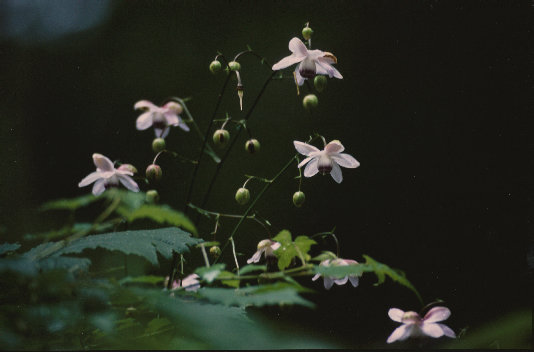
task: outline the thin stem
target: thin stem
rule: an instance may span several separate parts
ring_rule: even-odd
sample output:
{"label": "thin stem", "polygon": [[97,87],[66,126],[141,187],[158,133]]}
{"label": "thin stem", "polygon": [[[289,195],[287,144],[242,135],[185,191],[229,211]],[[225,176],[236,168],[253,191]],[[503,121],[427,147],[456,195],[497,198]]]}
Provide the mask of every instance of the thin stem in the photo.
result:
{"label": "thin stem", "polygon": [[312,238],[319,236],[330,236],[334,239],[336,246],[336,256],[339,257],[340,255],[340,249],[339,242],[337,238],[334,233],[335,228],[331,231],[327,232],[323,232],[312,235],[312,236],[309,237]]}
{"label": "thin stem", "polygon": [[210,266],[209,262],[205,248],[204,244],[202,243],[201,242],[200,246],[203,257],[205,264],[205,266],[209,268]]}
{"label": "thin stem", "polygon": [[[205,210],[198,207],[190,203],[189,202],[188,206],[195,210],[200,214],[204,215],[208,217],[212,216],[212,215],[216,217],[216,218],[220,217],[235,218],[241,218],[242,216],[243,215],[231,214],[221,213]],[[259,219],[257,215],[253,214],[246,217],[248,219],[253,220],[261,225],[266,229],[267,229],[266,224],[266,220]]]}
{"label": "thin stem", "polygon": [[232,247],[232,251],[236,266],[237,272],[238,277],[239,275],[239,269],[240,271],[239,264],[237,258],[235,247],[235,245],[234,241],[232,237],[230,237],[230,239]]}

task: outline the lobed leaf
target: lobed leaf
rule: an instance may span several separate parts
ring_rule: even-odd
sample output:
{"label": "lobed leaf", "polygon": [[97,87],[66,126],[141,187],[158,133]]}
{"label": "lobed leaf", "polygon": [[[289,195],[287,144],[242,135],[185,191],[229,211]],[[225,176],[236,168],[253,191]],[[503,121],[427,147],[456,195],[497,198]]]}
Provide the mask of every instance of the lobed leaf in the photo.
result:
{"label": "lobed leaf", "polygon": [[66,199],[60,199],[47,202],[42,205],[40,209],[41,211],[52,210],[75,210],[82,207],[86,206],[102,198],[98,197],[91,194],[86,195],[74,198]]}
{"label": "lobed leaf", "polygon": [[186,215],[165,205],[147,205],[145,204],[133,210],[122,207],[118,208],[117,212],[126,218],[128,222],[132,222],[137,219],[148,218],[156,222],[161,224],[165,223],[179,227],[196,235],[197,231],[194,225]]}
{"label": "lobed leaf", "polygon": [[9,252],[13,252],[20,248],[21,245],[18,243],[5,243],[1,245],[0,246],[0,256]]}

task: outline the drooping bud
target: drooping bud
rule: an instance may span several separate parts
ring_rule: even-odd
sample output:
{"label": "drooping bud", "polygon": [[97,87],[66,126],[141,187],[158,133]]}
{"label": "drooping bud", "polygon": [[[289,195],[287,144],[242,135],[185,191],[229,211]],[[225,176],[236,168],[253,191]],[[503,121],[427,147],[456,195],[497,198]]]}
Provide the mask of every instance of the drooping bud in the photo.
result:
{"label": "drooping bud", "polygon": [[236,201],[241,205],[243,205],[249,202],[250,198],[250,193],[248,189],[244,188],[239,188],[236,193],[235,196]]}
{"label": "drooping bud", "polygon": [[160,198],[159,193],[155,190],[148,190],[146,193],[146,202],[152,204],[158,203]]}
{"label": "drooping bud", "polygon": [[176,102],[172,101],[170,101],[163,106],[178,115],[179,115],[183,112],[183,108],[182,105]]}
{"label": "drooping bud", "polygon": [[214,74],[218,73],[221,69],[221,63],[217,60],[215,60],[210,63],[209,70]]}
{"label": "drooping bud", "polygon": [[160,166],[156,164],[152,164],[148,166],[146,170],[146,176],[149,181],[158,181],[161,179],[162,175],[162,170]]}
{"label": "drooping bud", "polygon": [[314,94],[307,94],[303,99],[303,104],[304,108],[309,109],[316,108],[318,104],[318,99],[316,95]]}
{"label": "drooping bud", "polygon": [[222,252],[219,246],[212,246],[209,251],[212,256],[216,258],[220,256]]}
{"label": "drooping bud", "polygon": [[314,84],[315,88],[318,92],[322,92],[326,87],[327,83],[327,78],[323,75],[316,75],[314,79]]}
{"label": "drooping bud", "polygon": [[259,151],[260,149],[260,144],[258,140],[256,139],[251,139],[247,141],[245,145],[245,149],[250,153],[253,154]]}
{"label": "drooping bud", "polygon": [[305,200],[305,195],[302,191],[298,191],[294,193],[293,198],[293,202],[296,207],[301,207],[303,204]]}
{"label": "drooping bud", "polygon": [[302,34],[305,40],[310,40],[313,34],[313,29],[308,26],[307,26],[302,30]]}
{"label": "drooping bud", "polygon": [[242,112],[243,108],[243,97],[244,89],[239,72],[237,70],[236,72],[236,76],[238,80],[237,87],[237,92],[240,102],[240,109]]}
{"label": "drooping bud", "polygon": [[241,70],[241,66],[239,62],[235,61],[232,61],[228,63],[229,68],[233,71],[237,71]]}
{"label": "drooping bud", "polygon": [[128,171],[132,173],[133,174],[135,174],[139,171],[133,165],[129,164],[123,164],[118,167],[118,170]]}
{"label": "drooping bud", "polygon": [[323,175],[328,174],[330,173],[333,167],[332,161],[330,157],[326,155],[321,155],[321,156],[318,161],[318,169]]}
{"label": "drooping bud", "polygon": [[213,136],[213,140],[214,144],[221,148],[225,147],[228,142],[230,138],[230,135],[228,131],[224,129],[219,129],[214,132]]}
{"label": "drooping bud", "polygon": [[166,143],[164,139],[162,138],[155,138],[152,143],[152,148],[155,153],[158,153],[166,149]]}

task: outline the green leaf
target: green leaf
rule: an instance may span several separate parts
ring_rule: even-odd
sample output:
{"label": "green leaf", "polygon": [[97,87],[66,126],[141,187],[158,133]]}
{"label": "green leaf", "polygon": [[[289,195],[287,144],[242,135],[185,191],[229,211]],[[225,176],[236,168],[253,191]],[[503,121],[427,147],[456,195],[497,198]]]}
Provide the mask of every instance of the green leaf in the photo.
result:
{"label": "green leaf", "polygon": [[106,191],[101,195],[111,201],[112,201],[118,198],[120,201],[121,208],[125,207],[134,210],[140,207],[145,203],[146,195],[144,192],[133,192],[122,189],[114,188]]}
{"label": "green leaf", "polygon": [[197,269],[196,269],[195,273],[199,275],[202,279],[208,283],[209,283],[213,282],[224,269],[226,264],[222,263],[220,264],[216,264],[210,267],[201,267]]}
{"label": "green leaf", "polygon": [[164,330],[168,330],[171,326],[172,324],[170,320],[166,318],[156,318],[151,320],[148,324],[146,329],[145,330],[145,335],[150,335],[159,333]]}
{"label": "green leaf", "polygon": [[319,255],[317,256],[312,259],[313,261],[317,261],[321,262],[325,260],[329,260],[336,259],[337,257],[333,252],[329,251],[324,251]]}
{"label": "green leaf", "polygon": [[[77,223],[72,226],[66,226],[62,228],[57,230],[53,230],[41,233],[33,234],[28,234],[24,235],[24,239],[28,241],[37,240],[44,240],[48,241],[53,240],[71,235],[75,233],[89,230],[94,224],[88,223]],[[109,230],[113,228],[113,224],[109,223],[104,223],[100,224],[97,224],[93,230],[90,231],[94,232],[101,232]]]}
{"label": "green leaf", "polygon": [[267,266],[265,265],[260,265],[250,264],[241,268],[239,272],[240,275],[244,275],[248,273],[256,271],[260,271],[264,272],[267,270]]}
{"label": "green leaf", "polygon": [[6,254],[6,253],[15,251],[22,246],[18,243],[5,243],[1,245],[0,246],[0,255]]}
{"label": "green leaf", "polygon": [[85,237],[75,241],[55,253],[55,256],[70,253],[80,253],[86,249],[94,249],[98,247],[110,250],[115,250],[120,251],[126,254],[134,254],[145,258],[154,265],[158,263],[156,251],[169,260],[172,256],[173,251],[180,253],[184,253],[189,251],[189,247],[199,243],[202,239],[192,238],[190,234],[178,228],[171,227],[153,230],[148,230],[128,231],[95,235]]}
{"label": "green leaf", "polygon": [[212,288],[204,287],[197,292],[203,297],[214,303],[220,303],[227,306],[234,306],[245,307],[249,306],[282,305],[300,305],[312,308],[315,304],[299,296],[298,293],[302,291],[308,291],[303,288],[295,285],[284,283],[276,283],[267,285],[253,286],[235,289],[217,288]]}
{"label": "green leaf", "polygon": [[306,236],[298,236],[295,240],[295,242],[292,241],[290,232],[286,230],[283,230],[272,239],[278,242],[282,245],[274,252],[278,258],[278,268],[282,271],[290,265],[292,260],[296,257],[300,258],[304,265],[309,258],[308,252],[313,244],[317,243]]}
{"label": "green leaf", "polygon": [[133,283],[148,284],[155,285],[160,283],[164,281],[164,278],[160,276],[148,275],[143,276],[131,277],[126,277],[120,280],[119,283],[121,285],[128,283]]}
{"label": "green leaf", "polygon": [[310,249],[313,244],[316,244],[316,241],[313,240],[306,236],[299,236],[295,239],[294,243],[295,245],[299,250],[301,255],[302,254],[306,260],[310,260],[310,256],[308,254],[308,253]]}
{"label": "green leaf", "polygon": [[47,202],[41,206],[40,211],[52,210],[75,210],[81,207],[86,206],[102,198],[96,197],[91,194],[86,195],[74,198],[66,199],[60,199],[52,201]]}
{"label": "green leaf", "polygon": [[292,238],[291,233],[287,230],[283,230],[277,234],[272,240],[280,243],[283,245],[288,245],[292,242]]}
{"label": "green leaf", "polygon": [[19,257],[17,258],[10,258],[0,259],[0,273],[7,272],[12,272],[23,275],[28,276],[32,276],[37,274],[37,267],[35,263],[24,257]]}
{"label": "green leaf", "polygon": [[[217,277],[221,282],[223,284],[231,287],[238,288],[240,285],[240,281],[238,276],[228,271],[221,271]],[[235,279],[235,280],[232,279],[236,278]]]}
{"label": "green leaf", "polygon": [[396,270],[391,268],[385,264],[379,262],[367,255],[363,255],[366,261],[366,265],[377,275],[378,281],[375,285],[380,285],[385,281],[385,277],[388,276],[394,281],[408,288],[413,291],[421,302],[423,305],[423,300],[419,293],[416,289],[408,280],[405,275],[402,271]]}
{"label": "green leaf", "polygon": [[50,270],[61,269],[65,269],[70,272],[81,271],[87,271],[92,262],[87,258],[81,258],[62,256],[57,257],[48,257],[41,260],[37,263],[40,269],[44,271]]}
{"label": "green leaf", "polygon": [[196,235],[197,231],[193,223],[189,220],[187,216],[181,212],[175,210],[165,205],[157,206],[159,205],[143,205],[134,210],[130,210],[123,207],[119,208],[117,212],[126,218],[128,222],[132,222],[137,219],[144,218],[148,218],[158,223],[162,224],[164,223],[182,228]]}
{"label": "green leaf", "polygon": [[375,269],[365,264],[355,264],[349,265],[344,266],[338,265],[329,265],[331,266],[318,265],[314,267],[314,272],[321,275],[326,276],[337,278],[344,278],[345,276],[352,275],[361,276],[365,272],[371,272]]}

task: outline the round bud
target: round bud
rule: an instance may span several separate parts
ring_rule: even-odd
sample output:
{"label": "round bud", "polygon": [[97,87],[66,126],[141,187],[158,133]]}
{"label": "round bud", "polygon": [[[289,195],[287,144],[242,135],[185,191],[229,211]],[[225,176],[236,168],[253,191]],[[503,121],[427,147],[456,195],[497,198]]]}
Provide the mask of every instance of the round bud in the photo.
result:
{"label": "round bud", "polygon": [[244,188],[239,188],[236,193],[235,196],[236,201],[241,205],[243,205],[249,202],[250,198],[250,193],[248,189]]}
{"label": "round bud", "polygon": [[302,34],[305,40],[307,40],[311,39],[313,32],[312,28],[308,27],[304,27],[302,31]]}
{"label": "round bud", "polygon": [[311,109],[317,107],[318,103],[318,99],[316,95],[314,94],[307,94],[303,99],[303,104],[304,108],[309,109]]}
{"label": "round bud", "polygon": [[212,246],[209,251],[212,256],[216,258],[216,257],[220,256],[222,252],[219,246]]}
{"label": "round bud", "polygon": [[213,140],[214,144],[221,148],[225,147],[228,142],[230,138],[230,135],[228,131],[224,129],[219,129],[214,132],[213,136]]}
{"label": "round bud", "polygon": [[162,170],[160,166],[155,164],[152,164],[148,166],[146,170],[146,177],[151,181],[158,181],[161,179],[162,175]]}
{"label": "round bud", "polygon": [[253,154],[259,151],[260,149],[260,144],[258,140],[256,139],[251,139],[247,141],[245,145],[245,149],[250,153]]}
{"label": "round bud", "polygon": [[318,92],[322,92],[326,87],[327,83],[327,79],[326,76],[322,75],[316,75],[314,79],[314,84],[315,88]]}
{"label": "round bud", "polygon": [[158,202],[160,198],[159,193],[155,190],[148,190],[146,193],[146,202],[149,203],[153,204],[158,203]]}
{"label": "round bud", "polygon": [[215,60],[210,63],[209,70],[214,74],[218,73],[221,69],[221,63],[217,60]]}
{"label": "round bud", "polygon": [[301,207],[305,201],[305,195],[302,191],[298,191],[294,193],[293,198],[293,202],[296,207]]}
{"label": "round bud", "polygon": [[242,68],[241,67],[240,63],[235,61],[232,61],[228,63],[228,65],[230,69],[230,70],[234,71],[238,71]]}
{"label": "round bud", "polygon": [[123,164],[118,167],[118,170],[128,171],[132,173],[133,174],[135,174],[139,171],[133,165],[129,164]]}
{"label": "round bud", "polygon": [[152,148],[155,153],[158,153],[162,151],[166,148],[166,144],[164,139],[162,138],[155,138],[152,143]]}

